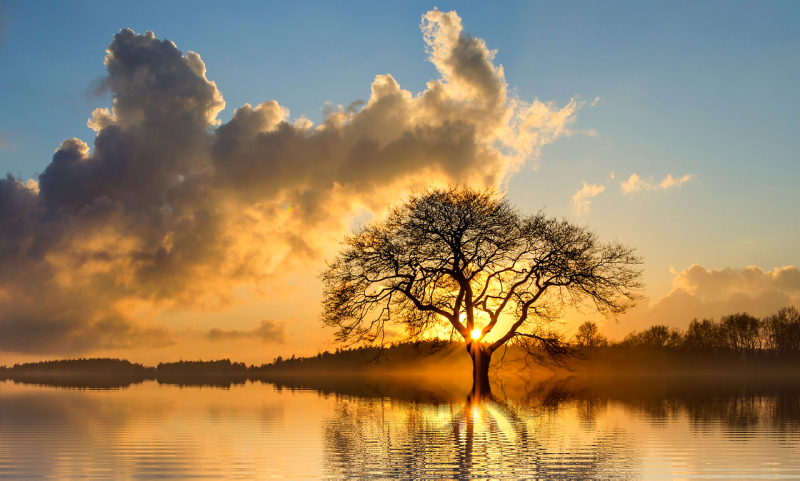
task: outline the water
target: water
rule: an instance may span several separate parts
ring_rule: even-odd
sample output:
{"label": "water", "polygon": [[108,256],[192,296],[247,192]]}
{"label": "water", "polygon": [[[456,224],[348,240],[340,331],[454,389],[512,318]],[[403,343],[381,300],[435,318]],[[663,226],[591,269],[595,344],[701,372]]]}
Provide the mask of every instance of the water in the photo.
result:
{"label": "water", "polygon": [[40,386],[7,381],[0,383],[0,478],[9,479],[32,477],[69,478],[348,478],[761,478],[800,477],[800,392],[793,383],[767,382],[629,379],[589,383],[573,380],[494,388],[494,400],[470,403],[463,385],[420,387],[412,380],[349,381],[326,378],[273,384],[258,382],[217,386],[176,386],[150,381],[120,389],[87,389]]}

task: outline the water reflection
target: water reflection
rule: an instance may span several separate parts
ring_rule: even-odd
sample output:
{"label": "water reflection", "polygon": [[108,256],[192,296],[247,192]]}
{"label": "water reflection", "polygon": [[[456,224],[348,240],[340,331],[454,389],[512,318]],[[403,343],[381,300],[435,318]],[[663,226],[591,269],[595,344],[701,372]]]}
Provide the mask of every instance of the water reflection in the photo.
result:
{"label": "water reflection", "polygon": [[231,389],[232,387],[243,386],[247,383],[247,378],[231,378],[223,376],[206,375],[204,376],[177,376],[165,377],[161,376],[157,379],[158,385],[175,386],[182,388],[198,388],[207,387],[223,389]]}
{"label": "water reflection", "polygon": [[35,375],[33,376],[17,376],[12,382],[16,384],[29,385],[36,385],[51,388],[84,389],[99,389],[103,390],[124,389],[134,385],[142,384],[150,379],[140,376],[113,375],[108,376],[102,375]]}
{"label": "water reflection", "polygon": [[[298,448],[292,436],[263,436],[271,427],[286,424],[287,399],[274,399],[272,387],[259,385],[232,389],[167,387],[149,381],[124,390],[56,389],[7,382],[0,385],[0,479],[35,478],[77,479],[86,478],[117,479],[142,478],[186,478],[266,477],[278,471],[286,472],[308,453]],[[289,461],[285,464],[279,459],[269,459],[274,452]],[[308,409],[307,401],[298,407]],[[314,408],[317,400],[309,399]],[[294,449],[283,449],[282,444]]]}
{"label": "water reflection", "polygon": [[570,379],[495,387],[491,398],[477,400],[470,396],[470,379],[360,378],[288,378],[271,382],[215,382],[199,386],[166,384],[150,381],[115,390],[67,389],[8,382],[0,383],[0,477],[115,478],[274,477],[445,478],[788,477],[800,477],[800,383],[776,379],[660,378]]}
{"label": "water reflection", "polygon": [[458,403],[424,404],[387,398],[354,399],[342,397],[338,400],[334,413],[323,425],[326,471],[335,477],[440,478],[544,478],[567,477],[580,479],[636,476],[639,470],[634,439],[620,430],[595,429],[591,431],[576,430],[545,405],[531,406],[489,398]]}
{"label": "water reflection", "polygon": [[325,470],[334,477],[545,478],[579,478],[640,477],[666,473],[653,472],[654,466],[667,471],[670,476],[777,477],[799,475],[797,427],[800,422],[800,390],[794,382],[729,378],[678,378],[653,380],[644,378],[587,379],[576,378],[494,390],[498,395],[476,401],[468,394],[463,402],[422,403],[407,399],[339,396],[333,413],[323,424]]}
{"label": "water reflection", "polygon": [[580,404],[584,404],[587,418],[596,417],[596,412],[607,410],[610,404],[622,404],[629,413],[655,424],[686,421],[694,431],[702,431],[712,427],[735,433],[758,429],[792,437],[797,433],[800,420],[800,383],[795,379],[763,377],[759,378],[717,377],[688,378],[679,376],[663,378],[655,380],[637,376],[594,380],[572,379],[567,382],[565,389],[571,391],[570,397]]}

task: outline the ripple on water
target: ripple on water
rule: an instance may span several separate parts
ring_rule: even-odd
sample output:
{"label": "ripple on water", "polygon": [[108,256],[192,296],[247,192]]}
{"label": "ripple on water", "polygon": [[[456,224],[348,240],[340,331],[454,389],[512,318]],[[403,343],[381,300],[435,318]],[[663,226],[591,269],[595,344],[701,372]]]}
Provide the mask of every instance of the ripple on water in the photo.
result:
{"label": "ripple on water", "polygon": [[721,394],[697,398],[687,396],[658,400],[580,393],[551,395],[544,389],[509,400],[471,404],[465,401],[424,402],[388,397],[364,397],[321,394],[311,390],[276,389],[272,384],[249,383],[228,389],[190,388],[146,383],[119,390],[68,390],[3,382],[0,386],[0,476],[4,479],[25,478],[295,478],[322,477],[345,478],[586,478],[800,477],[799,436],[800,396],[791,393],[751,396]]}

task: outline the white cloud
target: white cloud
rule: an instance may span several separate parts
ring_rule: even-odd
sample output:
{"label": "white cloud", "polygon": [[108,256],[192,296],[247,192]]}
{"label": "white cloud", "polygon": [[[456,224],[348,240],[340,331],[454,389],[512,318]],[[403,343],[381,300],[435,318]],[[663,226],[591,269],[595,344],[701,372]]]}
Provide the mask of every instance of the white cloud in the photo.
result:
{"label": "white cloud", "polygon": [[592,137],[599,138],[600,136],[599,132],[595,129],[593,128],[589,128],[591,129],[577,129],[572,131],[571,133],[574,134],[580,134],[585,135],[589,137]]}
{"label": "white cloud", "polygon": [[106,108],[96,108],[92,113],[92,117],[87,122],[88,127],[97,132],[106,127],[113,124],[117,121],[116,116]]}
{"label": "white cloud", "polygon": [[687,174],[679,179],[674,179],[670,173],[660,184],[660,188],[666,189],[674,186],[680,188],[682,184],[688,181],[692,178],[692,175]]}
{"label": "white cloud", "polygon": [[653,179],[645,180],[636,174],[632,174],[627,181],[620,182],[620,186],[623,193],[627,194],[644,190],[667,189],[671,187],[681,188],[682,184],[692,179],[693,176],[688,174],[678,179],[674,178],[669,174],[659,183],[653,183]]}
{"label": "white cloud", "polygon": [[633,192],[639,191],[646,187],[650,187],[652,185],[645,182],[636,174],[632,174],[628,180],[620,183],[623,193],[627,194]]}
{"label": "white cloud", "polygon": [[588,184],[583,180],[583,186],[573,197],[573,206],[576,214],[581,215],[589,212],[592,199],[593,198],[605,190],[605,186],[593,184]]}
{"label": "white cloud", "polygon": [[791,306],[800,307],[800,270],[794,266],[786,266],[767,271],[755,266],[749,266],[742,269],[729,268],[714,270],[696,264],[674,275],[672,291],[657,301],[643,300],[628,313],[620,317],[619,322],[606,322],[602,331],[617,339],[634,330],[641,330],[653,325],[662,324],[685,329],[692,319],[714,318],[718,320],[722,316],[743,311],[761,317],[768,315],[783,307]]}

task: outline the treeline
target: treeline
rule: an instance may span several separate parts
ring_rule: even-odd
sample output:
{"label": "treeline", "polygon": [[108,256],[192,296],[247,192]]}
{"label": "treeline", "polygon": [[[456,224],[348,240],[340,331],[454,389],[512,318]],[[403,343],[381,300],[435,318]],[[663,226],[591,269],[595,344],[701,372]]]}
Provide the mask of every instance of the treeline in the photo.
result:
{"label": "treeline", "polygon": [[182,386],[209,386],[227,388],[234,384],[242,384],[251,377],[248,367],[243,363],[232,362],[228,359],[212,361],[183,361],[168,363],[159,363],[156,369],[157,373],[157,381],[161,384],[174,384]]}
{"label": "treeline", "polygon": [[325,351],[314,356],[300,357],[293,355],[289,358],[277,357],[270,363],[248,366],[242,362],[233,362],[229,359],[205,361],[201,360],[160,363],[155,367],[148,367],[118,359],[71,359],[21,364],[8,368],[0,365],[0,380],[9,379],[20,382],[73,387],[123,387],[146,380],[156,380],[160,383],[187,386],[203,386],[228,387],[251,380],[263,380],[286,375],[319,374],[375,374],[400,371],[416,371],[431,370],[468,372],[465,365],[453,366],[468,359],[465,355],[452,360],[453,346],[445,348],[433,342],[395,343],[382,350],[372,347],[340,348],[333,352]]}
{"label": "treeline", "polygon": [[168,363],[159,363],[156,370],[158,376],[202,374],[213,375],[247,374],[248,368],[244,363],[234,363],[227,359],[212,361],[183,361]]}
{"label": "treeline", "polygon": [[70,359],[18,364],[10,368],[0,365],[0,380],[10,380],[23,383],[49,386],[75,388],[93,388],[108,389],[123,388],[149,380],[155,380],[163,384],[172,384],[192,386],[202,386],[229,387],[233,384],[242,384],[250,378],[250,371],[244,363],[233,363],[228,359],[212,361],[182,361],[171,363],[159,363],[157,367],[148,367],[125,360],[102,358],[92,359]]}
{"label": "treeline", "polygon": [[454,356],[454,351],[463,351],[460,344],[447,345],[434,341],[424,341],[422,342],[398,342],[390,344],[384,348],[371,347],[337,348],[334,352],[326,351],[307,357],[297,357],[293,355],[289,358],[277,357],[270,363],[250,368],[253,373],[267,375],[271,374],[316,373],[350,373],[410,371],[415,372],[432,370],[443,371],[461,370],[465,361],[469,362],[468,356]]}
{"label": "treeline", "polygon": [[[406,372],[439,374],[448,373],[470,373],[471,363],[461,343],[446,345],[431,341],[392,344],[382,349],[371,347],[342,348],[307,357],[276,357],[272,362],[256,366],[226,359],[211,361],[183,361],[159,364],[155,367],[148,367],[125,360],[105,358],[57,360],[20,364],[10,367],[0,366],[0,379],[53,385],[122,386],[149,380],[182,385],[228,385],[253,380],[262,380],[284,375],[307,374],[373,374]],[[746,313],[740,313],[723,316],[718,323],[714,319],[692,320],[687,330],[657,324],[641,332],[632,332],[620,341],[610,341],[600,333],[597,325],[590,321],[581,325],[570,343],[588,360],[613,367],[636,368],[642,370],[664,366],[692,368],[702,362],[709,368],[730,366],[732,361],[738,364],[758,367],[764,363],[777,362],[793,368],[800,359],[800,313],[795,307],[787,307],[761,319]]]}
{"label": "treeline", "polygon": [[102,358],[80,358],[76,359],[52,360],[32,363],[16,364],[10,368],[4,366],[0,367],[0,373],[7,375],[55,375],[62,374],[85,375],[117,375],[122,374],[148,376],[155,378],[156,368],[148,367],[122,359]]}
{"label": "treeline", "polygon": [[765,360],[789,360],[800,359],[800,313],[795,307],[785,307],[770,315],[760,319],[747,313],[739,313],[723,316],[718,323],[714,319],[692,320],[688,329],[684,330],[664,325],[655,325],[641,332],[634,331],[618,342],[610,341],[598,332],[597,325],[590,321],[580,326],[575,337],[575,345],[585,348],[597,348],[601,350],[628,349],[678,352],[689,355],[696,354],[715,357],[724,357],[741,361],[758,359]]}
{"label": "treeline", "polygon": [[119,388],[142,382],[156,379],[156,369],[120,359],[103,358],[55,360],[31,363],[17,364],[9,368],[0,365],[0,380],[12,380],[16,382],[62,387],[101,388]]}

